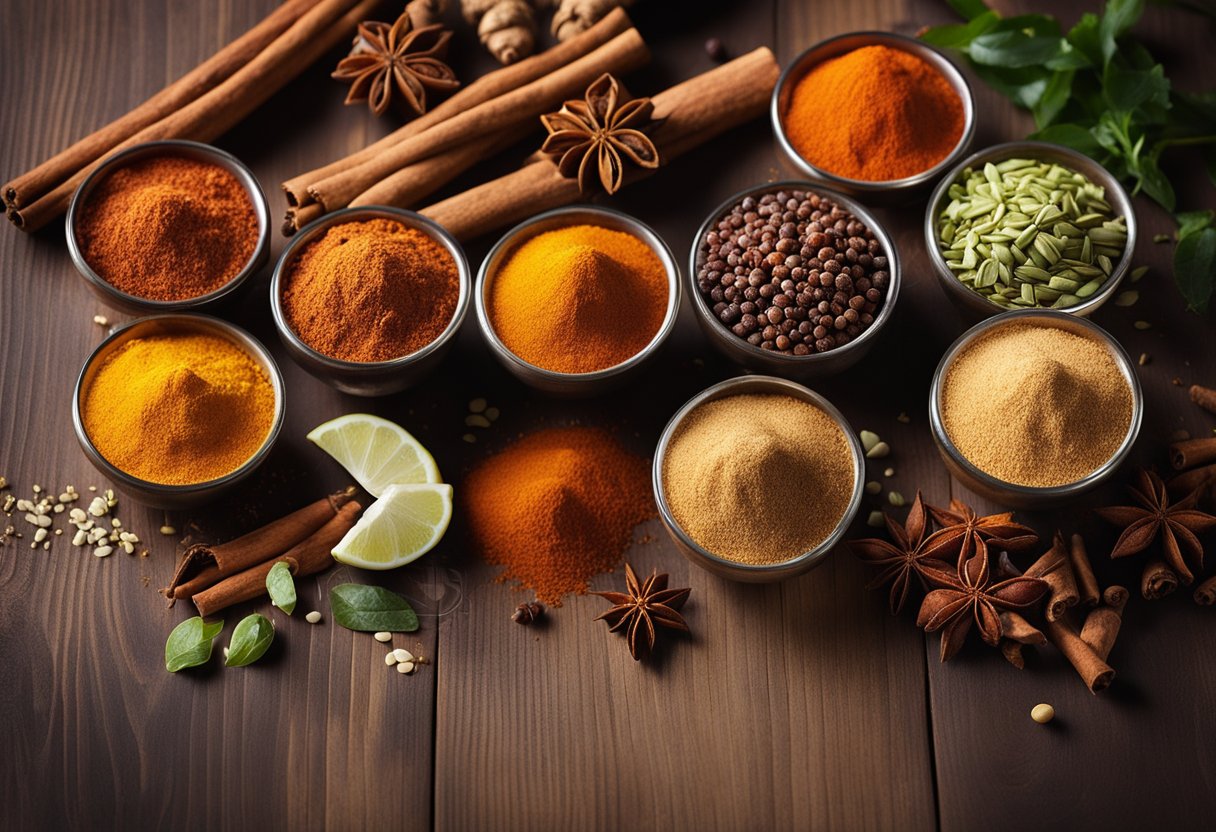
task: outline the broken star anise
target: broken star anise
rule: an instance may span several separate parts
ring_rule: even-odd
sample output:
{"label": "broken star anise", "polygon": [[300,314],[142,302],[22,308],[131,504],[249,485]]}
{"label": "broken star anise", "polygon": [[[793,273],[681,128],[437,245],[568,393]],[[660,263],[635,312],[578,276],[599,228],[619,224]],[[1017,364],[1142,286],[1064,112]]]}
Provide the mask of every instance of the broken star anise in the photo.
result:
{"label": "broken star anise", "polygon": [[990,579],[988,544],[982,538],[975,540],[975,555],[969,559],[959,561],[955,578],[935,571],[928,573],[928,578],[939,587],[925,596],[916,623],[927,632],[942,631],[940,655],[942,662],[949,661],[962,646],[973,621],[987,645],[998,646],[1002,633],[999,610],[1017,610],[1029,607],[1042,598],[1048,589],[1047,582],[1037,578],[1015,577],[993,584]]}
{"label": "broken star anise", "polygon": [[453,72],[443,61],[452,33],[441,25],[414,27],[407,11],[392,24],[374,21],[360,23],[351,53],[339,63],[331,78],[352,83],[344,103],[349,104],[366,100],[373,113],[378,116],[387,109],[396,91],[406,109],[414,115],[425,114],[427,107],[426,90],[450,90],[460,86]]}
{"label": "broken star anise", "polygon": [[582,100],[565,101],[560,111],[541,116],[541,120],[548,133],[540,152],[556,157],[560,173],[569,179],[577,176],[580,192],[592,190],[596,176],[606,192],[613,195],[622,185],[626,160],[646,170],[659,167],[659,154],[653,142],[642,130],[651,122],[653,107],[649,98],[630,99],[614,77],[606,72],[589,86]]}
{"label": "broken star anise", "polygon": [[691,588],[667,589],[668,575],[655,572],[644,582],[640,582],[632,567],[626,562],[625,569],[627,592],[590,592],[608,600],[615,605],[594,620],[605,620],[609,625],[609,632],[626,631],[630,653],[635,661],[652,651],[656,640],[656,625],[686,632],[690,631],[680,611],[689,596]]}
{"label": "broken star anise", "polygon": [[1192,583],[1194,576],[1187,564],[1188,558],[1194,561],[1196,569],[1202,569],[1204,549],[1197,535],[1216,527],[1216,517],[1194,508],[1204,490],[1202,486],[1172,505],[1167,490],[1160,476],[1152,471],[1142,469],[1138,472],[1136,484],[1128,487],[1138,506],[1121,506],[1095,509],[1097,514],[1111,524],[1124,527],[1111,553],[1111,558],[1121,558],[1145,551],[1160,535],[1166,561],[1186,585]]}
{"label": "broken star anise", "polygon": [[983,539],[996,549],[1017,552],[1026,551],[1038,542],[1038,536],[1032,529],[1013,521],[1013,512],[1008,512],[980,517],[971,507],[956,499],[951,499],[949,509],[928,506],[928,510],[940,528],[924,543],[929,556],[954,563],[971,558],[975,551],[977,539]]}
{"label": "broken star anise", "polygon": [[884,512],[888,532],[894,543],[875,538],[849,541],[847,545],[854,554],[872,566],[879,567],[879,571],[867,586],[870,590],[891,581],[889,602],[892,613],[898,613],[906,601],[912,576],[916,576],[924,588],[926,571],[933,570],[949,574],[955,566],[930,554],[926,548],[929,519],[919,491],[902,526]]}

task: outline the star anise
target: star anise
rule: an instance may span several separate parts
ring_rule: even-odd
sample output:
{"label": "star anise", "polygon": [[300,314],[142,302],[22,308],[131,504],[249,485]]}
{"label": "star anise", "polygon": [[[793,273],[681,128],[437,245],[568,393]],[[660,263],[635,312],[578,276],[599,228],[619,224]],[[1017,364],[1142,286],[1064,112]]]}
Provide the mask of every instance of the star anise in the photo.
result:
{"label": "star anise", "polygon": [[1013,521],[1013,512],[1008,512],[980,517],[971,507],[956,499],[951,499],[949,509],[928,506],[928,510],[940,528],[924,543],[929,556],[954,563],[971,558],[976,550],[976,541],[981,539],[990,543],[993,548],[1015,552],[1024,552],[1038,543],[1038,536],[1032,529]]}
{"label": "star anise", "polygon": [[577,177],[580,191],[585,192],[593,188],[596,175],[607,194],[615,193],[622,184],[626,160],[646,170],[659,167],[659,154],[652,140],[642,131],[651,121],[653,106],[649,98],[630,99],[614,77],[606,72],[588,87],[583,100],[565,101],[560,111],[542,116],[541,120],[548,133],[540,152],[557,157],[560,174],[569,178]]}
{"label": "star anise", "polygon": [[1124,527],[1111,553],[1111,558],[1121,558],[1145,551],[1160,535],[1166,561],[1186,585],[1192,583],[1194,576],[1186,561],[1193,559],[1196,569],[1202,569],[1204,549],[1197,535],[1216,527],[1216,517],[1195,508],[1203,490],[1203,485],[1172,505],[1165,484],[1155,472],[1142,469],[1138,472],[1136,484],[1128,488],[1139,506],[1121,506],[1095,509],[1097,514],[1111,524]]}
{"label": "star anise", "polygon": [[667,589],[668,575],[654,572],[644,583],[640,583],[632,567],[626,562],[625,569],[627,592],[594,592],[590,593],[608,599],[614,606],[594,619],[608,621],[610,632],[626,630],[630,653],[636,661],[653,650],[656,638],[656,625],[686,632],[690,630],[679,611],[691,593],[691,588]]}
{"label": "star anise", "polygon": [[422,115],[427,109],[426,90],[450,90],[460,86],[452,70],[443,62],[452,33],[439,24],[414,28],[408,13],[403,13],[392,25],[374,20],[360,23],[351,53],[339,63],[331,78],[352,83],[344,103],[349,104],[366,100],[374,115],[381,115],[388,107],[396,90],[407,110],[416,115]]}
{"label": "star anise", "polygon": [[919,491],[902,526],[884,512],[888,532],[895,544],[879,539],[866,539],[849,541],[848,546],[855,555],[880,570],[866,587],[871,590],[891,581],[889,604],[893,614],[898,613],[907,599],[912,576],[917,576],[923,588],[927,588],[925,577],[928,570],[951,573],[954,568],[952,564],[931,555],[926,549],[927,533],[929,529],[928,516]]}
{"label": "star anise", "polygon": [[1029,607],[1042,598],[1048,589],[1047,583],[1037,578],[1015,577],[993,584],[990,580],[988,543],[979,537],[975,542],[975,555],[959,562],[955,578],[934,571],[927,576],[939,586],[924,598],[916,623],[927,632],[942,631],[940,656],[943,663],[958,653],[974,621],[983,641],[992,646],[998,646],[1002,633],[998,610],[1015,610]]}

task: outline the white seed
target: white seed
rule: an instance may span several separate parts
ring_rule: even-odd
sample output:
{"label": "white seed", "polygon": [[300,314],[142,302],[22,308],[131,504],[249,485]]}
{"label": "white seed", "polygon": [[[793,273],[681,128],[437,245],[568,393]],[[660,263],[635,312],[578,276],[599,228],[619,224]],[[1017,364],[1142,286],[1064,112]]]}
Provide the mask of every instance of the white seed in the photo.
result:
{"label": "white seed", "polygon": [[888,492],[888,500],[891,505],[897,507],[903,507],[906,503],[905,499],[901,493],[894,491]]}
{"label": "white seed", "polygon": [[48,534],[48,530],[45,528],[39,528],[36,532],[34,538],[34,543],[40,543],[47,539]]}
{"label": "white seed", "polygon": [[82,530],[78,530],[72,540],[72,545],[78,547],[84,544],[87,538],[87,533]]}
{"label": "white seed", "polygon": [[227,660],[229,655],[229,652],[230,648],[228,647],[224,647],[223,650],[223,655],[225,660]]}
{"label": "white seed", "polygon": [[880,483],[876,481],[871,481],[866,483],[864,488],[866,493],[872,495],[877,495],[881,493],[882,487]]}
{"label": "white seed", "polygon": [[36,519],[36,525],[42,528],[52,526],[53,520],[50,516],[44,515],[38,515]]}
{"label": "white seed", "polygon": [[393,650],[393,654],[398,662],[414,662],[414,656],[407,650],[400,648]]}
{"label": "white seed", "polygon": [[66,491],[58,496],[59,503],[70,503],[74,501],[77,497],[72,491]]}
{"label": "white seed", "polygon": [[385,664],[389,666],[394,666],[392,665],[397,664],[397,660],[395,656],[395,653],[391,651],[385,655]]}
{"label": "white seed", "polygon": [[89,487],[88,485],[88,491],[92,492],[96,492],[98,487],[90,485]]}
{"label": "white seed", "polygon": [[33,503],[27,499],[22,498],[17,500],[16,505],[17,510],[25,512],[31,512],[33,509]]}
{"label": "white seed", "polygon": [[167,524],[161,526],[159,531],[162,535],[169,536],[175,535],[178,531],[172,526]]}
{"label": "white seed", "polygon": [[69,513],[69,520],[74,523],[83,523],[87,521],[88,515],[82,510],[78,508],[73,508]]}
{"label": "white seed", "polygon": [[397,672],[404,674],[411,674],[415,669],[414,663],[410,662],[404,662],[397,665]]}
{"label": "white seed", "polygon": [[879,441],[868,450],[865,455],[867,458],[876,459],[887,457],[890,453],[890,447],[885,441]]}
{"label": "white seed", "polygon": [[889,467],[884,470],[883,475],[885,477],[890,478],[895,476],[895,469]]}
{"label": "white seed", "polygon": [[864,450],[867,454],[882,441],[880,437],[874,432],[867,430],[863,430],[859,432],[859,438],[862,444]]}
{"label": "white seed", "polygon": [[877,510],[875,510],[870,512],[866,522],[868,526],[879,528],[883,527],[885,524],[885,518],[882,512]]}
{"label": "white seed", "polygon": [[43,543],[43,549],[45,550],[49,550],[51,546],[51,541],[48,540]]}
{"label": "white seed", "polygon": [[321,612],[315,610],[309,612],[305,617],[306,621],[311,624],[318,624],[322,618]]}
{"label": "white seed", "polygon": [[112,527],[117,528],[121,528],[122,524],[118,518],[112,518],[111,523]]}
{"label": "white seed", "polygon": [[479,414],[474,414],[466,417],[465,422],[466,426],[484,428],[489,428],[491,425],[490,421],[483,415]]}
{"label": "white seed", "polygon": [[467,443],[472,444],[476,442],[476,435],[469,433],[465,433],[467,434],[462,435],[462,440]]}
{"label": "white seed", "polygon": [[1050,704],[1040,703],[1033,707],[1031,711],[1031,717],[1036,723],[1043,724],[1050,722],[1054,718],[1055,714],[1054,708]]}
{"label": "white seed", "polygon": [[65,506],[61,503],[57,503],[53,506],[53,510],[55,514],[61,513],[65,510]]}
{"label": "white seed", "polygon": [[94,497],[87,510],[89,514],[95,517],[100,517],[105,515],[108,510],[105,500],[101,497]]}
{"label": "white seed", "polygon": [[95,527],[95,523],[91,520],[84,521],[86,522],[76,524],[77,528],[84,531],[91,531]]}
{"label": "white seed", "polygon": [[97,325],[104,327],[108,325],[108,319],[104,316],[100,314],[93,316],[93,322]]}
{"label": "white seed", "polygon": [[113,553],[114,550],[112,546],[104,545],[96,548],[93,553],[96,557],[103,558],[108,556]]}
{"label": "white seed", "polygon": [[55,529],[54,534],[57,536],[61,536],[64,530],[60,529]]}
{"label": "white seed", "polygon": [[385,643],[391,641],[392,637],[392,633],[385,631],[381,631],[374,634],[374,638],[379,642]]}
{"label": "white seed", "polygon": [[42,487],[35,483],[32,487],[32,491],[36,494],[42,493]]}
{"label": "white seed", "polygon": [[471,400],[468,405],[469,412],[476,414],[481,413],[487,409],[487,399],[479,397]]}
{"label": "white seed", "polygon": [[39,516],[35,514],[31,513],[27,513],[24,518],[26,522],[32,525],[37,525]]}
{"label": "white seed", "polygon": [[35,542],[31,542],[30,547],[31,549],[35,549],[36,548],[38,544]]}
{"label": "white seed", "polygon": [[124,550],[127,554],[134,554],[134,545],[129,542],[122,542],[121,545]]}

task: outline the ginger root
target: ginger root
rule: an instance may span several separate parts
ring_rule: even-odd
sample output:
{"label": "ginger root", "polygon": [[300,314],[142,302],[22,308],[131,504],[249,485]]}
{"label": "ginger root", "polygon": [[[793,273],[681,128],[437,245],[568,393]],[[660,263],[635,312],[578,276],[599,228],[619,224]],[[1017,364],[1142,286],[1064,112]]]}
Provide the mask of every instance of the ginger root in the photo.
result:
{"label": "ginger root", "polygon": [[471,25],[476,25],[480,42],[499,62],[506,66],[532,54],[535,44],[535,12],[546,0],[470,0],[461,0],[462,16]]}
{"label": "ginger root", "polygon": [[559,41],[564,41],[586,30],[596,23],[616,7],[629,7],[634,0],[556,0],[554,14],[551,25],[551,32]]}
{"label": "ginger root", "polygon": [[411,20],[412,28],[417,29],[437,23],[446,10],[447,4],[446,0],[410,0],[405,7],[405,11]]}

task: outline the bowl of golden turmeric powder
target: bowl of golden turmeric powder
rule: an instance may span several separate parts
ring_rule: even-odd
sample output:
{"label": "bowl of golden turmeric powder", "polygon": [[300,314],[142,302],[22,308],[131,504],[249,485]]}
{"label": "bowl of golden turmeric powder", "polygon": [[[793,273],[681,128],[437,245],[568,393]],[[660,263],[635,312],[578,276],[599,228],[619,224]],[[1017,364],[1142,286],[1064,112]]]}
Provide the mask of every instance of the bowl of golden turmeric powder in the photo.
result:
{"label": "bowl of golden turmeric powder", "polygon": [[210,316],[183,313],[148,316],[119,327],[93,350],[79,374],[73,399],[73,423],[78,440],[92,464],[121,490],[147,505],[165,508],[186,508],[213,500],[250,475],[268,457],[284,418],[283,380],[273,359],[260,343],[242,329]]}
{"label": "bowl of golden turmeric powder", "polygon": [[888,32],[867,31],[843,34],[820,42],[794,58],[781,75],[773,93],[770,115],[780,154],[795,171],[848,193],[890,199],[924,188],[955,163],[968,148],[975,130],[975,108],[972,92],[964,76],[941,52],[916,39]]}

